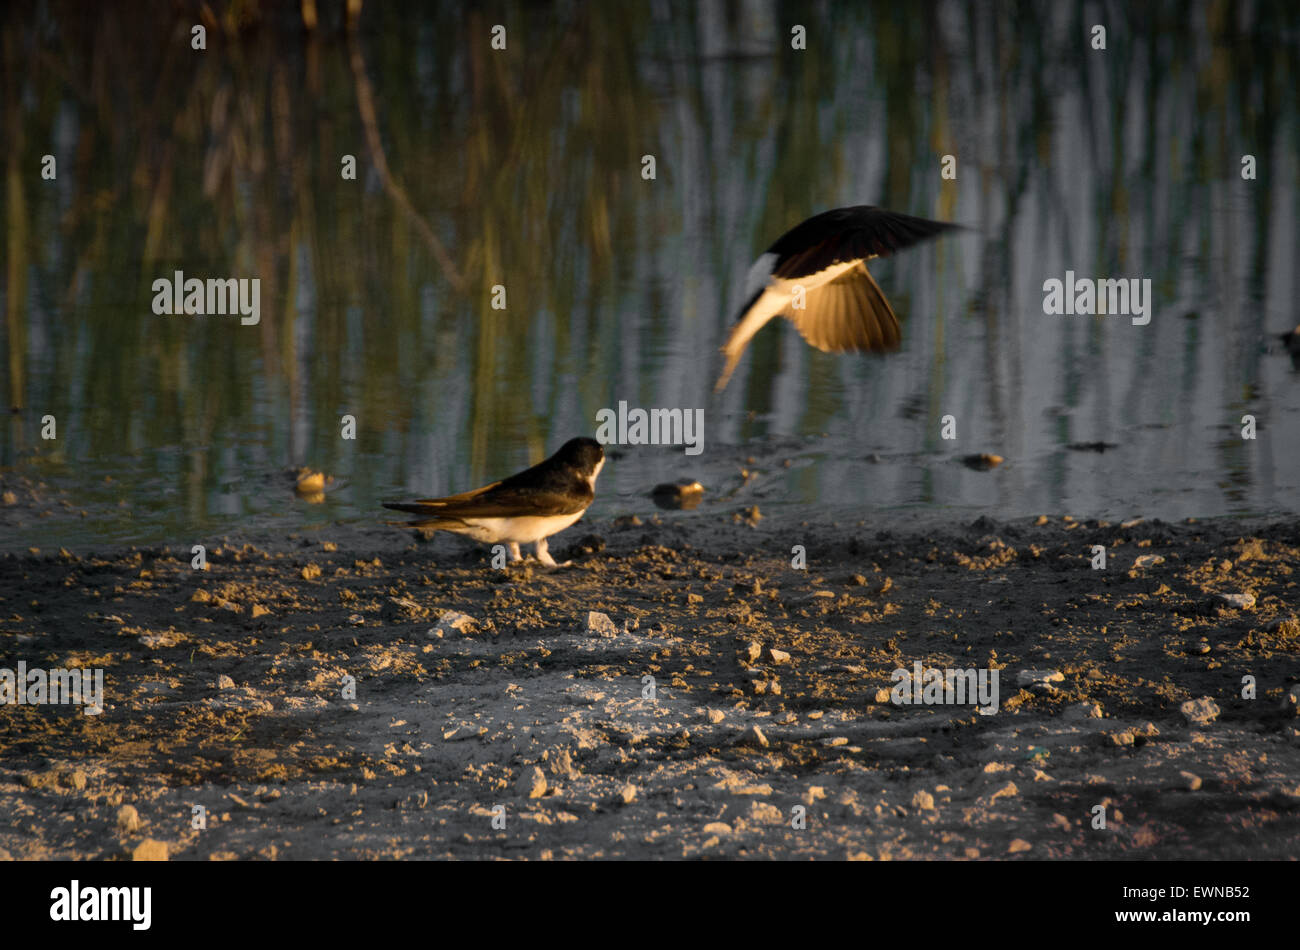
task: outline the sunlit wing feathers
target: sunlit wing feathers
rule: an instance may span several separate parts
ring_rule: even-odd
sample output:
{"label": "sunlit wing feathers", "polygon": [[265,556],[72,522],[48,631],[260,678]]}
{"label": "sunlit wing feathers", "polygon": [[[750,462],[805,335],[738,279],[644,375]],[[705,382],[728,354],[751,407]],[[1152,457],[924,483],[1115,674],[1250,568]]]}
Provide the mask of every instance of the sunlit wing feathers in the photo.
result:
{"label": "sunlit wing feathers", "polygon": [[884,351],[898,348],[902,334],[894,311],[865,266],[865,262],[961,227],[867,206],[857,206],[829,211],[806,220],[777,239],[752,267],[746,279],[746,302],[722,349],[726,363],[714,390],[723,390],[752,337],[772,318],[780,315],[792,320],[807,343],[827,352]]}

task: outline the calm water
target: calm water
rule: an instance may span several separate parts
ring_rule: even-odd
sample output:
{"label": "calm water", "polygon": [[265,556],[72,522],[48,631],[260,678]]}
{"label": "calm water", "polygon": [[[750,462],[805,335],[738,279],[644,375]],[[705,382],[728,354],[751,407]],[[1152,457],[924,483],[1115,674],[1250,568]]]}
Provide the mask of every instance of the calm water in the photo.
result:
{"label": "calm water", "polygon": [[[38,519],[0,507],[3,548],[133,541],[187,545],[195,535],[375,517],[380,499],[460,491],[538,460],[573,434],[594,434],[596,410],[619,405],[705,409],[705,454],[632,449],[605,469],[595,516],[655,510],[646,493],[657,481],[692,475],[714,489],[708,504],[835,510],[887,522],[891,510],[1166,517],[1293,512],[1300,507],[1300,378],[1274,337],[1300,322],[1297,239],[1299,6],[1289,3],[1062,4],[733,2],[518,5],[366,5],[354,42],[329,16],[309,34],[291,5],[245,3],[238,23],[219,2],[202,52],[170,4],[8,5],[4,12],[4,392],[16,410],[1,430],[0,479],[43,481],[42,505],[66,498],[86,519],[62,510]],[[826,208],[858,202],[966,224],[976,229],[872,266],[904,323],[904,348],[886,359],[818,354],[783,323],[760,333],[722,397],[711,394],[721,344],[751,259],[791,224]],[[262,319],[154,315],[152,281],[178,270],[192,277],[260,278]],[[1152,319],[1043,315],[1044,280],[1079,276],[1151,279]],[[323,505],[296,500],[285,472],[306,464],[336,477]],[[983,451],[1007,458],[998,470],[971,472],[956,459]],[[750,455],[762,476],[742,487],[737,471]],[[1092,24],[1107,25],[1106,51],[1090,46]],[[1117,445],[1103,454],[1066,448],[1095,440]],[[1240,439],[1244,414],[1257,418],[1258,439]],[[489,45],[496,22],[506,24],[506,51]],[[794,24],[807,28],[807,50],[790,48]],[[41,440],[44,415],[56,417],[58,440]],[[356,417],[356,440],[340,438],[342,415]],[[341,177],[342,156],[356,155],[357,180]],[[946,414],[957,418],[957,440],[939,438]],[[1257,179],[1241,179],[1242,155],[1255,156]],[[945,154],[956,156],[956,180],[939,176]],[[43,155],[56,158],[57,179],[41,179]],[[490,306],[496,284],[506,287],[506,310]]]}

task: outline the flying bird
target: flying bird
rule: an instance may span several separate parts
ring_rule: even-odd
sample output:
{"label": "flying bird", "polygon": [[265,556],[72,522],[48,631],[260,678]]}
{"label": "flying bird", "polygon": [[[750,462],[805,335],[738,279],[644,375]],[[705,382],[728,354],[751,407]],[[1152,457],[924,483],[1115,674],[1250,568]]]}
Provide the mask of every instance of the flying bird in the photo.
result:
{"label": "flying bird", "polygon": [[872,258],[884,256],[961,226],[904,215],[869,205],[833,209],[803,221],[777,239],[757,260],[747,276],[744,305],[722,351],[727,361],[714,391],[723,390],[751,339],[771,319],[781,315],[792,321],[807,343],[825,352],[884,351],[896,349],[902,337],[896,315],[865,265]]}
{"label": "flying bird", "polygon": [[560,567],[548,551],[547,538],[575,524],[593,502],[595,481],[605,462],[602,445],[592,438],[574,438],[565,443],[554,455],[526,470],[473,491],[441,498],[383,504],[386,508],[422,516],[413,521],[392,523],[455,533],[489,544],[505,543],[512,561],[522,560],[519,544],[535,542],[538,561],[549,567]]}

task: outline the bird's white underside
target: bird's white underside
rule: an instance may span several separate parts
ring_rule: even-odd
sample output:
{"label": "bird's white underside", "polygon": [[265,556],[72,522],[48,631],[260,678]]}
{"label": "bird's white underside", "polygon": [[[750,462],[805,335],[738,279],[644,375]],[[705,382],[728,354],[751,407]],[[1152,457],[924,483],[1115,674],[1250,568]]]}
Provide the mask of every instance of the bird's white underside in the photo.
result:
{"label": "bird's white underside", "polygon": [[441,529],[464,535],[482,543],[534,543],[568,528],[582,517],[585,510],[580,512],[562,515],[464,518],[454,525],[447,525]]}
{"label": "bird's white underside", "polygon": [[801,286],[806,294],[831,281],[863,262],[859,259],[837,263],[820,271],[795,279],[771,279],[771,269],[777,255],[764,253],[751,269],[747,282],[751,288],[747,292],[747,298],[762,288],[762,294],[746,312],[728,339],[724,351],[728,356],[739,355],[762,326],[783,312],[792,301],[797,288]]}

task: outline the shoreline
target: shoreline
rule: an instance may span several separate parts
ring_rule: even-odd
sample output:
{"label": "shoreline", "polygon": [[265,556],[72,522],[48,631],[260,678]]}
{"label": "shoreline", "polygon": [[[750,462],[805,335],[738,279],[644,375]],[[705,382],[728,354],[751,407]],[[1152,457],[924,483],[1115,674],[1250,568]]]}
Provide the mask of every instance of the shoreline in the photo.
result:
{"label": "shoreline", "polygon": [[[397,528],[346,525],[209,549],[207,571],[192,571],[187,553],[132,547],[101,555],[0,555],[0,665],[103,668],[106,711],[94,717],[63,707],[1,706],[0,808],[22,818],[0,836],[0,859],[109,859],[165,850],[171,859],[696,857],[831,858],[1286,858],[1300,826],[1300,722],[1288,693],[1300,678],[1300,527],[1294,521],[1107,524],[1052,519],[972,522],[944,528],[874,518],[872,528],[704,508],[683,517],[583,521],[556,538],[557,559],[574,558],[573,568],[491,570],[488,548],[443,536],[428,544]],[[999,670],[999,711],[981,716],[972,705],[896,705],[888,698],[892,671],[923,668]],[[1180,707],[1206,697],[1219,711],[1198,724]],[[1091,569],[1092,545],[1107,547],[1107,569]],[[1256,677],[1256,699],[1240,697],[1244,675]],[[791,568],[793,546],[805,546],[806,569]],[[207,828],[192,828],[199,805]],[[1093,828],[1100,805],[1108,827]]]}

